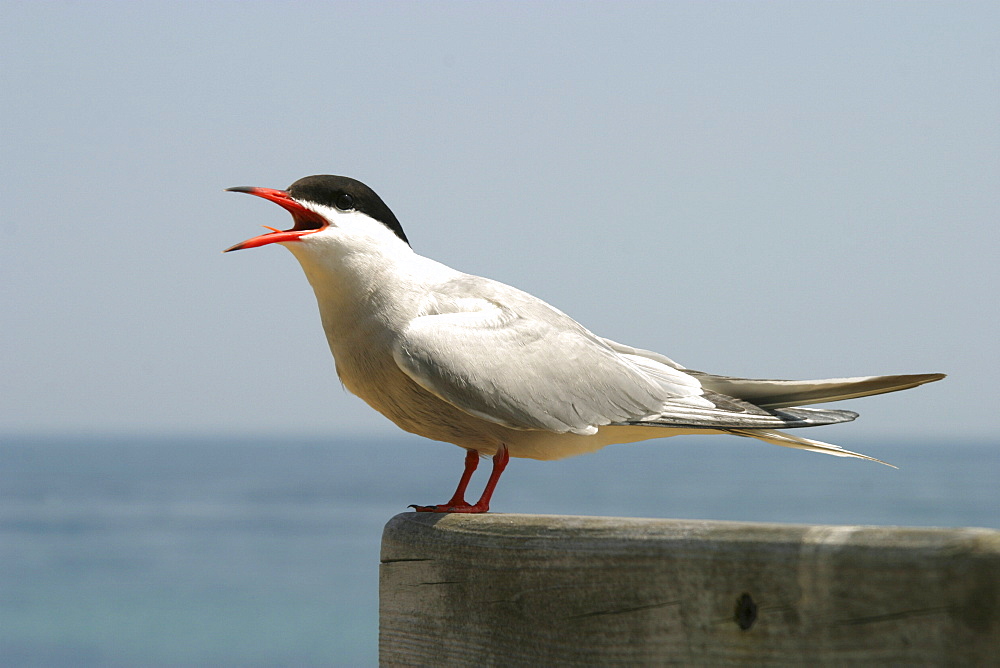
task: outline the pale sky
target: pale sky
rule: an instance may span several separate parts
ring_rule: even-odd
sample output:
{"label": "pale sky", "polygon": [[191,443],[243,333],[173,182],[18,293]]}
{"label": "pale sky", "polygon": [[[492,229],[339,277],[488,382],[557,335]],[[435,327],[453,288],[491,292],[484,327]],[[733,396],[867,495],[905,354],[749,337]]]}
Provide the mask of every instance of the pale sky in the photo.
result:
{"label": "pale sky", "polygon": [[225,247],[290,220],[277,206],[222,190],[240,184],[283,188],[306,174],[350,175],[374,187],[396,214],[417,251],[460,269],[511,283],[551,302],[600,335],[663,353],[690,367],[733,376],[797,378],[947,371],[948,380],[908,392],[842,404],[863,414],[859,422],[809,432],[821,440],[993,439],[1000,319],[1000,4],[991,2],[675,3],[9,2],[0,2],[0,155],[0,311],[0,433],[395,434],[397,428],[340,388],[311,293],[292,254],[277,246],[222,255]]}

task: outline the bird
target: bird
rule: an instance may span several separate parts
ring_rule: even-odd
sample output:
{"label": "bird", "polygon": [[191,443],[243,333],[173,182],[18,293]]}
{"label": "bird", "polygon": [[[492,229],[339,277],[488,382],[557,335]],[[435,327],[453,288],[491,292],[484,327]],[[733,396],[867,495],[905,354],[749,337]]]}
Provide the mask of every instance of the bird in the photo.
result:
{"label": "bird", "polygon": [[[937,373],[802,380],[751,379],[712,374],[687,368],[663,355],[602,338],[547,302],[507,284],[459,271],[415,252],[394,213],[370,187],[351,177],[315,174],[295,181],[286,190],[244,186],[226,189],[271,200],[291,214],[293,227],[283,230],[265,225],[268,232],[232,246],[226,252],[280,243],[297,258],[314,292],[337,372],[344,387],[405,431],[465,448],[464,469],[454,495],[442,505],[410,505],[416,512],[487,513],[495,489],[511,457],[551,461],[594,451],[606,446],[678,435],[729,433],[791,448],[887,463],[864,454],[781,431],[851,421],[859,415],[853,411],[802,407],[908,389],[946,377]],[[466,501],[466,490],[481,458],[492,457],[492,471],[477,502]]]}

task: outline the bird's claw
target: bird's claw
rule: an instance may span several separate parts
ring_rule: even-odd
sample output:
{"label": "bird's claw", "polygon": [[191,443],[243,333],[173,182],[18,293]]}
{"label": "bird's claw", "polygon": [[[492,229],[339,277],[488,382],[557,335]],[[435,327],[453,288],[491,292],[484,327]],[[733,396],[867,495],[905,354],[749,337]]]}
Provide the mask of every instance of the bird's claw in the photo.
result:
{"label": "bird's claw", "polygon": [[447,504],[426,506],[422,506],[411,504],[407,507],[413,508],[416,512],[447,513],[483,513],[488,512],[488,506],[481,506],[478,504],[461,503],[463,504]]}

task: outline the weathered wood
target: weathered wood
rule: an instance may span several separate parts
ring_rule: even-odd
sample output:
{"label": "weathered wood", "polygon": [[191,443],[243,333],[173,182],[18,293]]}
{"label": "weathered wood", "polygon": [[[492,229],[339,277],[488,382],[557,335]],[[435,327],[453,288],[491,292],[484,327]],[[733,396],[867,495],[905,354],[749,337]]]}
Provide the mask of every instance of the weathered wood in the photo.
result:
{"label": "weathered wood", "polygon": [[859,665],[997,665],[1000,654],[1000,531],[985,529],[920,529],[885,527],[784,525],[725,522],[491,514],[475,516],[404,513],[389,520],[383,535],[380,581],[380,659],[383,666],[514,665]]}

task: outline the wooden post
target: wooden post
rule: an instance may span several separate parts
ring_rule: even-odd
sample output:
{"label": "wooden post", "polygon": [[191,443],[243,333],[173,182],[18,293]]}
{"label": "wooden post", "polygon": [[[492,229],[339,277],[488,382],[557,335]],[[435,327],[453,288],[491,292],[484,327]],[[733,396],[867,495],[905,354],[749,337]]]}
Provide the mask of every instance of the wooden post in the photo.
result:
{"label": "wooden post", "polygon": [[383,535],[380,577],[380,659],[382,666],[749,665],[947,665],[980,666],[1000,664],[1000,531],[985,529],[926,529],[889,527],[788,525],[703,521],[491,514],[479,515],[404,513],[389,520]]}

